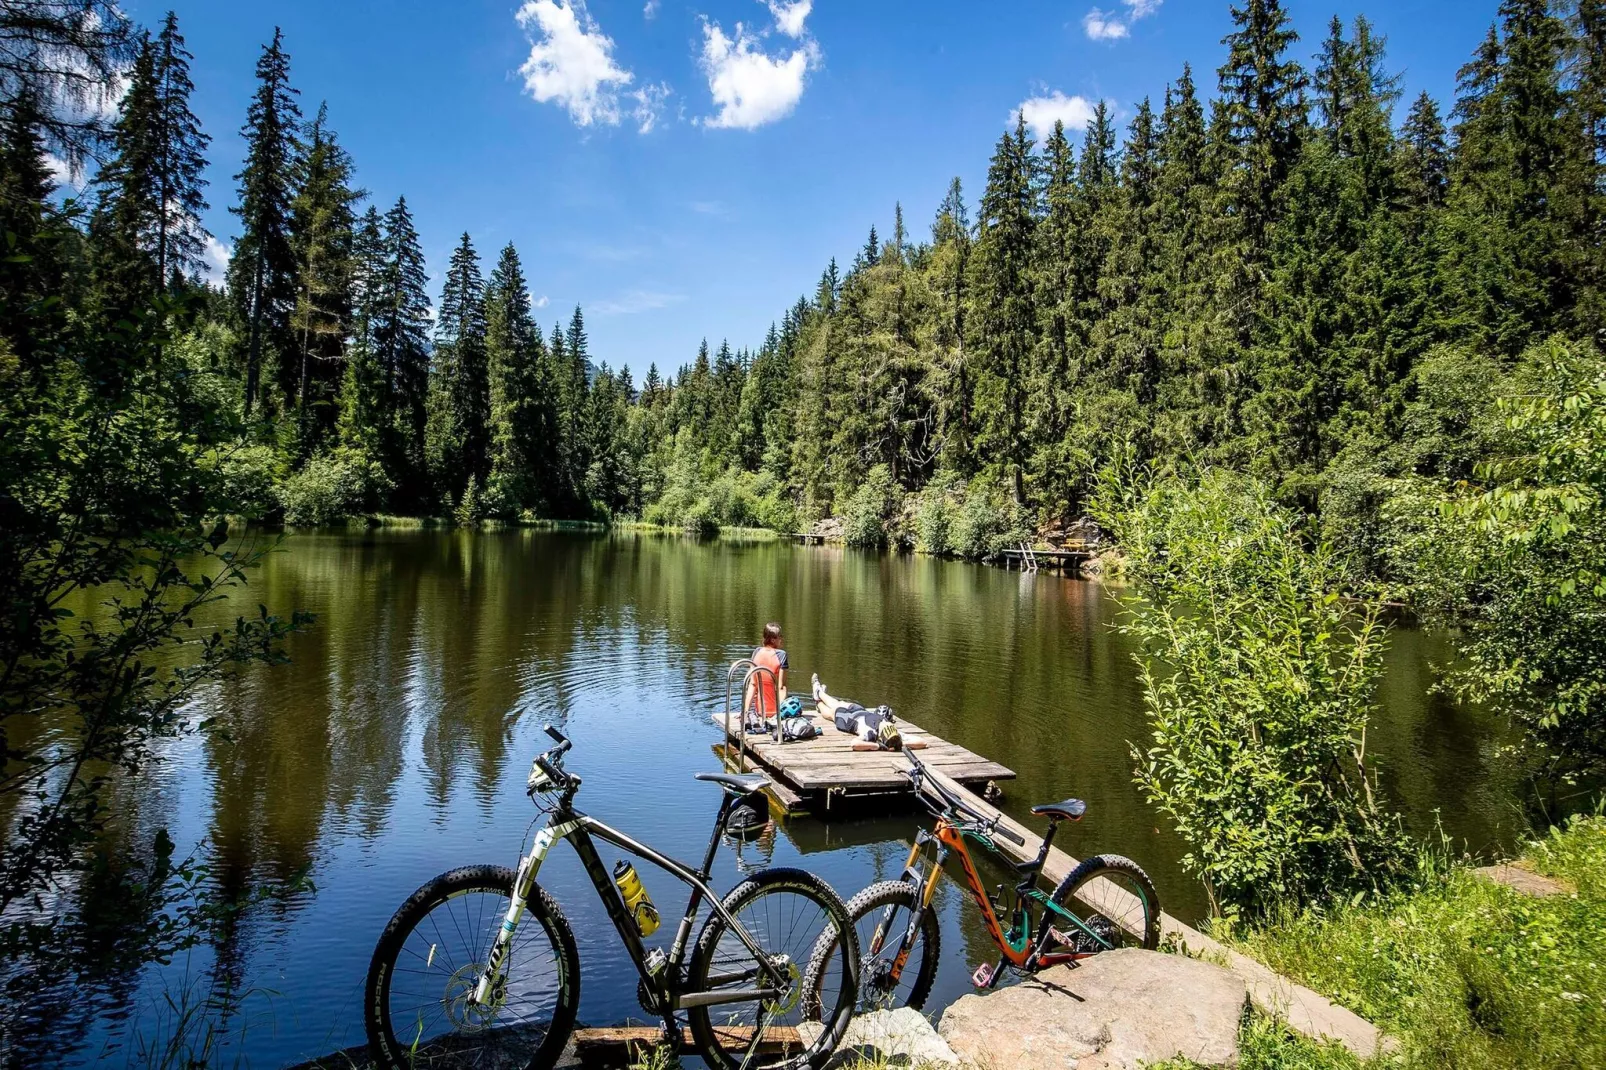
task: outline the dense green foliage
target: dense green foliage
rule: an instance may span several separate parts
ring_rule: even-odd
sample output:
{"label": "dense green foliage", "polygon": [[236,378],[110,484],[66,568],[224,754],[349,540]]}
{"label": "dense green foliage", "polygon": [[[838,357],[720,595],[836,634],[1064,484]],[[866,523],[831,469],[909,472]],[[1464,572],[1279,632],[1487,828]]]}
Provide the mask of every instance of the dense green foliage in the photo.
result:
{"label": "dense green foliage", "polygon": [[[259,501],[295,522],[380,511],[476,518],[636,516],[674,525],[743,524],[794,527],[836,515],[861,543],[985,555],[1028,534],[1076,521],[1099,470],[1115,456],[1206,461],[1256,473],[1285,500],[1374,542],[1383,523],[1388,478],[1462,479],[1485,456],[1447,457],[1419,448],[1429,430],[1413,419],[1446,361],[1507,372],[1530,346],[1558,333],[1591,343],[1606,323],[1606,69],[1597,58],[1606,15],[1590,0],[1561,15],[1539,0],[1505,0],[1488,38],[1462,70],[1451,115],[1424,94],[1400,118],[1383,40],[1364,19],[1332,24],[1309,64],[1278,0],[1236,6],[1212,101],[1185,67],[1158,104],[1136,103],[1123,142],[1102,103],[1076,145],[1062,126],[1038,143],[1020,119],[997,141],[973,218],[954,179],[924,241],[909,233],[900,207],[841,272],[833,261],[755,350],[705,346],[668,377],[654,364],[640,380],[593,360],[581,310],[546,334],[535,324],[520,255],[508,246],[489,272],[465,236],[434,302],[407,202],[363,211],[353,162],[340,146],[326,109],[303,121],[282,36],[264,47],[245,127],[228,289],[190,339],[234,386],[247,438],[278,453]],[[100,267],[86,300],[115,308],[196,268],[203,135],[186,108],[188,55],[172,19],[141,49],[98,192],[89,259]],[[1389,556],[1372,544],[1360,560],[1379,571]]]}
{"label": "dense green foliage", "polygon": [[[228,926],[261,887],[211,892],[208,866],[176,855],[168,833],[128,821],[126,786],[158,760],[167,740],[207,728],[195,700],[245,665],[283,660],[282,639],[304,619],[277,620],[262,610],[225,624],[220,606],[272,544],[230,536],[227,515],[260,510],[277,453],[253,445],[238,421],[237,388],[200,354],[208,296],[184,279],[201,246],[199,152],[205,143],[188,109],[187,53],[171,16],[158,37],[135,40],[122,16],[100,4],[62,2],[0,12],[0,34],[56,42],[44,59],[90,72],[110,70],[132,53],[134,77],[117,123],[105,130],[64,115],[83,95],[47,95],[8,67],[0,133],[0,395],[0,811],[8,832],[0,863],[0,987],[4,993],[0,1030],[11,1041],[21,1021],[58,1015],[38,977],[79,978],[165,960]],[[82,148],[104,139],[116,151],[100,173],[92,212],[56,200],[44,157],[47,145]],[[112,19],[93,31],[84,21]]]}
{"label": "dense green foliage", "polygon": [[[1244,949],[1274,968],[1352,1008],[1400,1040],[1401,1053],[1394,1065],[1428,1068],[1596,1067],[1606,1061],[1606,860],[1606,822],[1585,817],[1529,846],[1521,864],[1566,882],[1572,893],[1536,899],[1459,868],[1424,860],[1415,883],[1389,895],[1283,919],[1243,936]],[[1336,1057],[1294,1065],[1345,1067],[1354,1063]]]}
{"label": "dense green foliage", "polygon": [[1378,600],[1342,601],[1343,563],[1326,544],[1311,548],[1303,519],[1275,502],[1254,478],[1215,469],[1197,477],[1113,480],[1094,502],[1096,515],[1118,538],[1126,554],[1124,573],[1134,582],[1124,629],[1144,644],[1138,659],[1154,737],[1137,755],[1137,777],[1145,792],[1191,846],[1183,864],[1201,876],[1217,913],[1262,912],[1278,904],[1304,904],[1359,888],[1384,888],[1398,872],[1406,845],[1397,820],[1380,805],[1366,760],[1365,730],[1382,667],[1384,636]]}

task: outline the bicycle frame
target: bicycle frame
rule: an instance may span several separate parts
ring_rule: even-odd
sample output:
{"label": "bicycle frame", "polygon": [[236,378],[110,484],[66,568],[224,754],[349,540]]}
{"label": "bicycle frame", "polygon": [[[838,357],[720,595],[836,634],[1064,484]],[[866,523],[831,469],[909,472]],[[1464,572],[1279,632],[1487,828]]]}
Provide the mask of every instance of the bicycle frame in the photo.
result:
{"label": "bicycle frame", "polygon": [[[725,908],[708,882],[721,837],[737,798],[726,792],[700,871],[696,870],[573,808],[570,791],[536,835],[530,853],[520,860],[509,907],[473,999],[477,1002],[489,1000],[504,967],[508,951],[540,869],[553,845],[564,838],[571,842],[646,987],[662,996],[666,1018],[676,1010],[712,1005],[778,999],[785,987],[755,987],[690,992],[681,989],[681,972],[696,911],[705,898],[760,965],[759,969],[709,977],[712,987],[756,980],[784,986],[788,978],[771,964],[757,942]],[[594,837],[607,841],[671,874],[692,889],[665,967],[655,975],[647,966],[645,946],[634,920],[596,848]],[[770,976],[758,978],[760,970]]]}
{"label": "bicycle frame", "polygon": [[[937,885],[949,856],[957,855],[968,888],[980,911],[989,935],[1003,957],[998,966],[1008,965],[1027,973],[1089,957],[1097,951],[1050,951],[1055,942],[1054,921],[1057,917],[1074,925],[1106,949],[1113,946],[1070,911],[1055,904],[1035,886],[1047,858],[1057,825],[1051,821],[1037,857],[1029,862],[1010,865],[1022,878],[1015,888],[1016,906],[1006,933],[1005,923],[994,907],[965,843],[967,831],[944,817],[938,817],[934,833],[918,830],[901,878],[920,889],[918,903],[901,938],[901,945],[890,970],[889,981],[895,985],[906,965],[925,912],[930,910]],[[889,906],[864,952],[867,956],[879,954],[891,934],[885,930],[895,908]],[[1032,928],[1027,900],[1037,900],[1044,908],[1034,936],[1027,938]],[[929,873],[923,873],[918,864],[930,844],[937,845]],[[994,968],[985,985],[994,988],[1002,975],[1002,969]],[[979,833],[970,833],[992,853],[998,853],[991,843]]]}

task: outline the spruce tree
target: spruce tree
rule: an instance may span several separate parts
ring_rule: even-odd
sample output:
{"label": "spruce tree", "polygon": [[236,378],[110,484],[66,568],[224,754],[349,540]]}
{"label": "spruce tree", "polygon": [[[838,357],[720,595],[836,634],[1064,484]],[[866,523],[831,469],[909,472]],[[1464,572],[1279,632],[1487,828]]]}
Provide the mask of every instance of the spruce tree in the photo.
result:
{"label": "spruce tree", "polygon": [[934,295],[941,313],[935,326],[935,380],[933,388],[939,400],[937,416],[937,444],[941,465],[966,476],[974,470],[971,445],[973,440],[971,383],[965,359],[966,315],[969,303],[968,277],[972,243],[971,227],[959,177],[953,178],[932,226],[932,255],[929,267]]}
{"label": "spruce tree", "polygon": [[428,329],[430,314],[424,259],[405,198],[400,198],[384,217],[383,269],[372,299],[373,353],[384,383],[385,411],[386,468],[398,488],[399,500],[408,508],[422,508],[428,500],[425,458],[425,439],[429,369]]}
{"label": "spruce tree", "polygon": [[111,134],[111,156],[95,177],[96,201],[89,228],[93,288],[100,315],[108,324],[135,318],[164,283],[154,256],[151,239],[161,229],[160,208],[156,186],[158,139],[154,41],[144,33]]}
{"label": "spruce tree", "polygon": [[153,182],[158,221],[154,233],[156,267],[161,286],[166,287],[174,277],[197,273],[204,268],[208,233],[199,219],[209,206],[204,198],[206,161],[205,154],[210,141],[189,106],[194,87],[188,69],[192,58],[179,31],[176,13],[169,11],[153,47],[154,118]]}
{"label": "spruce tree", "polygon": [[66,287],[59,239],[67,229],[56,223],[51,201],[55,189],[46,160],[46,148],[32,94],[26,92],[0,115],[0,239],[11,254],[0,259],[0,348],[8,348],[31,374],[40,372],[50,360],[66,322],[66,303],[60,299]]}
{"label": "spruce tree", "polygon": [[349,155],[341,148],[328,124],[326,105],[321,105],[314,120],[306,128],[296,176],[297,192],[291,204],[291,242],[296,264],[296,302],[289,321],[299,367],[296,398],[303,450],[310,450],[332,426],[331,396],[337,388],[348,335],[352,333],[354,285],[358,267],[355,245],[355,204],[363,195],[351,186],[353,167]]}
{"label": "spruce tree", "polygon": [[1232,144],[1237,150],[1228,190],[1251,257],[1257,259],[1265,249],[1268,230],[1276,215],[1276,194],[1297,160],[1306,119],[1304,97],[1306,78],[1301,66],[1287,55],[1298,39],[1280,0],[1247,0],[1229,10],[1237,29],[1222,40],[1229,48],[1228,58],[1219,70],[1220,90]]}
{"label": "spruce tree", "polygon": [[[246,143],[245,166],[237,176],[239,202],[232,210],[240,219],[242,228],[229,267],[229,291],[244,333],[245,392],[244,405],[247,417],[264,399],[261,368],[266,359],[291,352],[289,320],[295,301],[296,262],[290,234],[294,168],[297,155],[296,131],[300,118],[295,91],[289,84],[289,58],[283,49],[282,31],[276,28],[272,42],[264,48],[256,68],[257,85],[242,133]],[[280,373],[294,367],[294,362],[285,362]]]}
{"label": "spruce tree", "polygon": [[519,256],[511,243],[504,248],[485,288],[486,353],[490,383],[490,475],[487,484],[491,500],[505,512],[516,513],[523,510],[550,511],[554,503],[562,501],[561,489],[555,481],[562,475],[554,390],[540,332],[531,317],[531,301]]}
{"label": "spruce tree", "polygon": [[1032,276],[1039,196],[1036,153],[1022,114],[1017,116],[1015,128],[1001,137],[990,164],[987,185],[981,203],[975,255],[971,262],[977,306],[971,321],[977,348],[977,373],[975,377],[976,449],[1006,482],[1017,505],[1025,502],[1025,470],[1029,447],[1025,432],[1025,394],[1035,330]]}
{"label": "spruce tree", "polygon": [[443,411],[440,438],[431,453],[444,488],[456,497],[471,476],[483,484],[489,474],[489,383],[486,346],[485,291],[478,256],[466,231],[451,257],[443,285],[436,324],[432,387],[437,389]]}

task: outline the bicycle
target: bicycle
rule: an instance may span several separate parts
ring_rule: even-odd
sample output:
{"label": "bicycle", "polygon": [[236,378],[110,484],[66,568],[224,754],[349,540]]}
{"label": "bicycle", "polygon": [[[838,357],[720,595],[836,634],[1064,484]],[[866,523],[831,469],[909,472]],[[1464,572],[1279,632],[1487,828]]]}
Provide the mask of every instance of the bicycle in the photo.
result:
{"label": "bicycle", "polygon": [[[548,1070],[558,1060],[574,1028],[579,999],[580,965],[573,933],[558,904],[535,880],[554,843],[569,839],[639,974],[637,997],[646,1013],[662,1020],[665,1039],[682,1037],[677,1014],[685,1014],[694,1046],[711,1068],[767,1067],[776,1070],[818,1069],[838,1044],[855,1007],[858,954],[856,937],[843,900],[821,879],[802,870],[775,868],[752,874],[721,899],[707,883],[731,810],[769,785],[763,774],[696,774],[724,790],[702,868],[694,869],[573,808],[582,779],[563,768],[570,741],[551,725],[545,729],[558,744],[533,759],[526,792],[548,815],[516,870],[486,864],[454,869],[423,885],[395,912],[376,946],[365,985],[364,1016],[370,1048],[379,1066],[462,1065]],[[658,916],[632,869],[622,862],[611,877],[597,853],[599,838],[669,873],[692,889],[668,953],[643,942],[657,928]],[[820,946],[841,944],[846,952],[825,963],[824,999],[814,976],[808,1025],[800,1010],[803,966],[816,963]],[[694,919],[705,900],[711,908],[694,944],[688,941]]]}
{"label": "bicycle", "polygon": [[[899,880],[874,883],[849,900],[848,908],[862,952],[859,968],[859,1012],[903,1006],[920,1009],[931,991],[940,957],[940,926],[931,902],[948,856],[957,855],[966,884],[1001,955],[996,965],[984,962],[972,976],[972,984],[981,989],[995,988],[1009,969],[1027,975],[1122,946],[1158,947],[1161,909],[1152,882],[1136,862],[1118,855],[1097,855],[1082,862],[1048,894],[1037,886],[1060,822],[1081,819],[1087,806],[1077,799],[1032,808],[1032,814],[1047,817],[1049,824],[1035,859],[1010,865],[1020,877],[1011,902],[1005,902],[1001,883],[995,895],[988,894],[967,848],[967,839],[1002,855],[993,838],[1002,837],[1024,848],[1025,838],[1000,824],[1001,814],[989,818],[971,808],[911,753],[908,774],[917,794],[938,819],[933,834],[920,828]],[[922,856],[935,844],[935,853],[928,872],[921,867]],[[817,951],[823,969],[833,949],[823,944]],[[1034,922],[1032,903],[1042,911]]]}

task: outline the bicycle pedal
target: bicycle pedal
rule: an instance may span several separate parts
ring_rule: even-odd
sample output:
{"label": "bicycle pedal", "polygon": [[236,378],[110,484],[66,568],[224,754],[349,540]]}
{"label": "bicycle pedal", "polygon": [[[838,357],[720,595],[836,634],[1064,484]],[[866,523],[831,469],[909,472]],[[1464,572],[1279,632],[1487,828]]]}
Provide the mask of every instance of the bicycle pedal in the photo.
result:
{"label": "bicycle pedal", "polygon": [[977,988],[986,988],[990,986],[994,971],[994,966],[990,963],[982,963],[974,972],[971,978],[972,985]]}

